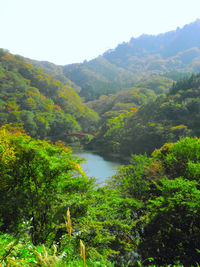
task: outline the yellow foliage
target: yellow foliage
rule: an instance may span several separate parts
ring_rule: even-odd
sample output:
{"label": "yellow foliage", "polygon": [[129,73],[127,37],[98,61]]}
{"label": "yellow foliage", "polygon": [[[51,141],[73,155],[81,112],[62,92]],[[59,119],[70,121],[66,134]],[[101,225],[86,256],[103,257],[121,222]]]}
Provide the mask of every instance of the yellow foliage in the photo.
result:
{"label": "yellow foliage", "polygon": [[14,147],[13,148],[10,142],[12,134],[8,130],[3,127],[1,127],[0,130],[0,157],[2,161],[6,164],[7,164],[16,157],[15,156]]}
{"label": "yellow foliage", "polygon": [[29,88],[31,92],[33,92],[35,94],[39,94],[39,92],[38,88],[30,86]]}
{"label": "yellow foliage", "polygon": [[26,61],[22,64],[26,67],[29,68],[33,68],[33,66],[29,63]]}
{"label": "yellow foliage", "polygon": [[5,61],[11,60],[16,61],[15,57],[11,54],[7,52],[6,51],[5,56],[4,55],[1,59]]}
{"label": "yellow foliage", "polygon": [[135,107],[130,107],[130,110],[134,113],[139,109]]}
{"label": "yellow foliage", "polygon": [[84,178],[88,178],[87,177],[80,164],[79,164],[75,162],[70,162],[71,165],[72,163],[72,165],[77,172],[78,170],[79,175],[80,173]]}
{"label": "yellow foliage", "polygon": [[61,84],[60,81],[54,80],[53,80],[52,84],[55,86],[57,86]]}
{"label": "yellow foliage", "polygon": [[172,132],[173,131],[176,130],[187,129],[187,126],[183,125],[179,125],[171,127]]}
{"label": "yellow foliage", "polygon": [[61,110],[61,107],[58,105],[54,105],[54,108],[58,110]]}
{"label": "yellow foliage", "polygon": [[47,99],[45,98],[47,97],[42,94],[40,94],[40,97],[43,99]]}
{"label": "yellow foliage", "polygon": [[36,119],[41,122],[44,123],[46,123],[46,121],[44,117],[40,116],[36,116]]}
{"label": "yellow foliage", "polygon": [[138,92],[134,91],[133,94],[134,96],[138,96]]}
{"label": "yellow foliage", "polygon": [[36,101],[31,97],[30,97],[26,99],[28,102],[33,103]]}
{"label": "yellow foliage", "polygon": [[28,95],[31,96],[33,96],[35,93],[31,91],[28,91]]}
{"label": "yellow foliage", "polygon": [[71,150],[67,147],[66,148],[66,143],[60,140],[59,140],[55,142],[55,145],[60,147],[61,148],[63,149],[61,150],[67,153],[70,152],[71,154]]}
{"label": "yellow foliage", "polygon": [[19,105],[14,104],[10,103],[8,105],[7,103],[8,111],[18,111],[19,107]]}
{"label": "yellow foliage", "polygon": [[156,160],[154,160],[150,166],[146,166],[146,172],[148,178],[149,176],[150,180],[153,176],[153,178],[159,180],[164,177],[164,170],[162,165],[160,161]]}
{"label": "yellow foliage", "polygon": [[53,110],[54,106],[55,105],[49,104],[48,103],[45,107],[46,110],[51,112]]}
{"label": "yellow foliage", "polygon": [[46,78],[50,79],[52,77],[48,74],[45,74]]}
{"label": "yellow foliage", "polygon": [[[0,128],[0,159],[4,166],[4,168],[9,169],[11,163],[12,164],[16,159],[16,152],[12,144],[12,140],[16,137],[21,136],[19,135],[24,135],[24,131],[19,127],[15,127],[11,125],[5,125]],[[1,189],[7,187],[7,181],[0,178],[0,187]],[[29,136],[26,137],[29,138]]]}
{"label": "yellow foliage", "polygon": [[164,144],[160,149],[155,149],[153,153],[152,152],[152,156],[157,154],[158,153],[162,153],[162,155],[166,155],[171,149],[175,144],[173,143],[168,143]]}

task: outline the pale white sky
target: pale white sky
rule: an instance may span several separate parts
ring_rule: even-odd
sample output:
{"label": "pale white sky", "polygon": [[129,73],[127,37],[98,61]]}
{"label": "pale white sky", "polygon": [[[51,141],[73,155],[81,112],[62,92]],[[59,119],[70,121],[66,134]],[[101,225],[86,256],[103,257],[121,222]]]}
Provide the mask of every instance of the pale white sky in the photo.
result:
{"label": "pale white sky", "polygon": [[137,37],[143,33],[150,34],[154,34],[163,33],[183,26],[200,18],[200,0],[0,0],[0,47],[8,49],[12,53],[39,60],[46,60],[54,63],[63,65],[92,59],[105,52],[106,50],[115,48],[120,43],[129,41],[133,37]]}

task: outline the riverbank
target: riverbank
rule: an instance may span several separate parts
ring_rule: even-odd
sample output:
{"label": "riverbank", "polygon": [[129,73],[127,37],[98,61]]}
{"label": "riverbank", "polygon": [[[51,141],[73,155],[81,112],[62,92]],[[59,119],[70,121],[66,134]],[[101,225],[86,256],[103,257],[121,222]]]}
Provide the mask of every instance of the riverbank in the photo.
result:
{"label": "riverbank", "polygon": [[79,157],[84,159],[83,163],[81,164],[88,177],[91,177],[96,179],[98,185],[100,185],[100,186],[105,184],[107,179],[112,176],[116,174],[117,168],[122,165],[122,162],[116,161],[108,157],[104,157],[100,155],[93,151],[77,150],[73,150],[73,154]]}

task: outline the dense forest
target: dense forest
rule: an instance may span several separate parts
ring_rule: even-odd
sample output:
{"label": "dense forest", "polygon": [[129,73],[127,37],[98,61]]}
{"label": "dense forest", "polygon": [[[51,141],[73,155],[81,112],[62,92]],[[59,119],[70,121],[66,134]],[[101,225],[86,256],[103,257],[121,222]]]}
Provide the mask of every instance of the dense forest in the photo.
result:
{"label": "dense forest", "polygon": [[[12,54],[2,49],[0,51],[0,217],[0,266],[159,266],[199,266],[200,241],[199,237],[200,197],[200,78],[199,70],[200,54],[199,38],[200,22],[199,20],[180,29],[156,36],[141,36],[121,45],[92,61],[65,66],[57,66],[53,63],[36,61]],[[82,160],[73,154],[72,144],[102,153],[110,154],[123,160],[126,164],[119,167],[117,173],[102,186],[97,186],[94,178],[87,177],[81,166]],[[76,134],[83,134],[81,139]]]}
{"label": "dense forest", "polygon": [[174,264],[188,266],[196,266],[199,261],[199,219],[200,193],[199,189],[200,161],[200,139],[187,137],[175,143],[167,143],[161,149],[155,150],[151,156],[143,155],[134,155],[128,165],[121,167],[116,175],[104,187],[96,188],[92,180],[87,178],[81,170],[78,159],[71,155],[71,150],[60,143],[53,145],[46,141],[31,138],[22,129],[7,125],[1,127],[1,152],[0,165],[1,171],[0,182],[1,200],[0,207],[1,223],[0,230],[1,262],[10,266],[16,265],[23,266],[81,266],[81,259],[79,255],[79,242],[86,253],[82,251],[83,261],[89,266],[147,266],[154,264],[161,266],[168,264]]}
{"label": "dense forest", "polygon": [[190,74],[200,72],[200,39],[199,35],[200,27],[200,20],[196,20],[196,21],[181,28],[177,28],[176,30],[154,36],[152,35],[143,35],[137,38],[131,38],[130,42],[119,44],[115,49],[106,51],[104,54],[92,60],[81,63],[62,66],[58,66],[44,62],[30,62],[36,66],[39,66],[52,75],[55,75],[57,79],[59,74],[63,82],[63,76],[68,78],[80,87],[81,87],[80,96],[84,98],[86,102],[97,99],[102,95],[106,95],[116,93],[121,90],[133,87],[139,80],[155,75],[160,75],[169,73],[170,78],[175,79],[179,78],[185,72]]}
{"label": "dense forest", "polygon": [[79,96],[75,91],[74,87],[69,83],[66,85],[57,80],[48,74],[44,73],[41,69],[34,67],[26,61],[21,56],[14,56],[8,52],[1,50],[0,53],[0,117],[1,125],[7,123],[22,123],[26,131],[34,137],[40,136],[42,138],[48,137],[52,140],[62,140],[68,142],[72,142],[68,134],[75,132],[95,132],[99,118],[98,114],[86,106],[81,100]]}
{"label": "dense forest", "polygon": [[[133,106],[128,108],[130,110],[116,112],[110,116],[106,116],[102,117],[102,123],[97,137],[90,145],[108,152],[113,152],[122,156],[127,156],[133,154],[137,154],[144,153],[151,154],[155,148],[160,148],[164,143],[177,141],[180,137],[193,136],[200,136],[200,128],[198,123],[200,115],[200,74],[197,74],[179,81],[172,86],[167,95],[160,95],[155,99],[150,100],[146,103],[140,103],[142,104],[139,109],[133,102]],[[133,90],[132,93],[132,100],[137,91]],[[138,99],[143,99],[141,95],[137,94]],[[128,98],[130,101],[131,97]]]}
{"label": "dense forest", "polygon": [[[182,29],[178,28],[177,30],[155,36],[147,35],[143,35],[138,38],[133,38],[127,43],[123,43],[119,45],[114,49],[106,52],[100,57],[94,60],[95,64],[92,62],[84,63],[81,67],[89,68],[91,64],[93,65],[98,64],[98,61],[106,61],[113,66],[121,69],[128,74],[131,73],[131,78],[125,76],[126,84],[123,84],[124,88],[129,87],[144,78],[169,72],[175,72],[175,71],[192,73],[200,71],[200,39],[199,35],[200,25],[200,19],[195,22],[184,26]],[[89,100],[96,98],[94,94],[98,88],[96,84],[90,80],[89,82],[84,82],[80,80],[80,85],[87,89],[82,91],[82,96]],[[78,66],[76,64],[71,66],[66,66],[67,71],[66,73],[73,81],[73,76],[71,75]],[[99,73],[99,69],[94,65],[93,70]],[[120,81],[124,82],[124,78],[119,71],[120,75]],[[112,89],[107,84],[107,88],[111,90],[108,91],[109,94]],[[121,88],[114,87],[119,91]],[[90,96],[88,92],[92,92]]]}

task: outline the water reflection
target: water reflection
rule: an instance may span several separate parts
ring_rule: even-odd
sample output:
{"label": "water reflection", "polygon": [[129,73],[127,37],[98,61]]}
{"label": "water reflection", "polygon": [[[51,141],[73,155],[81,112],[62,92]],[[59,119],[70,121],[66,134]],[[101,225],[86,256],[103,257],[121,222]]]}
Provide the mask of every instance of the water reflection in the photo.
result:
{"label": "water reflection", "polygon": [[121,165],[119,162],[109,161],[111,160],[105,160],[102,156],[89,152],[80,152],[74,154],[81,158],[84,158],[85,160],[82,164],[83,169],[86,173],[88,177],[93,177],[97,180],[98,184],[102,185],[104,184],[106,179],[109,177],[113,176],[116,173],[117,167]]}

